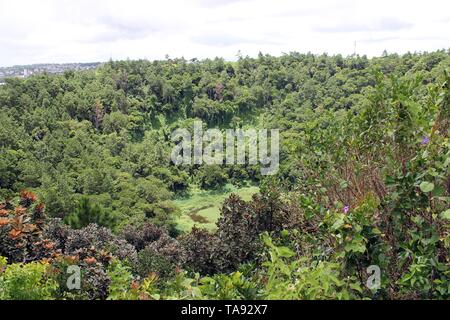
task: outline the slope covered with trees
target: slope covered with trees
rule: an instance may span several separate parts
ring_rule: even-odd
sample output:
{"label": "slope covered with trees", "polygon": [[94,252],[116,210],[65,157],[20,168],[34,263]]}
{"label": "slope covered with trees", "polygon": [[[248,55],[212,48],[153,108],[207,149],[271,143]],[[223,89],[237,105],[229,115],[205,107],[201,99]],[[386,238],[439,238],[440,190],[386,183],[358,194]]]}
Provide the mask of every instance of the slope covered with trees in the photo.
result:
{"label": "slope covered with trees", "polygon": [[[94,70],[7,80],[0,88],[0,196],[0,282],[0,298],[5,299],[386,299],[448,299],[450,292],[449,244],[450,192],[450,52],[445,50],[422,54],[390,55],[369,59],[363,56],[348,57],[292,53],[279,57],[260,55],[256,58],[241,57],[235,63],[222,60],[111,61]],[[258,165],[176,166],[170,162],[171,132],[177,128],[190,128],[195,119],[201,119],[208,128],[280,128],[280,169],[275,176],[261,176]],[[261,191],[250,201],[244,201],[234,194],[224,201],[214,232],[198,228],[181,232],[176,223],[180,210],[172,201],[194,188],[219,189],[226,183],[237,186],[258,185]],[[81,290],[69,290],[66,269],[71,265],[78,265],[82,271]],[[368,266],[378,266],[382,272],[379,288],[367,287]]]}

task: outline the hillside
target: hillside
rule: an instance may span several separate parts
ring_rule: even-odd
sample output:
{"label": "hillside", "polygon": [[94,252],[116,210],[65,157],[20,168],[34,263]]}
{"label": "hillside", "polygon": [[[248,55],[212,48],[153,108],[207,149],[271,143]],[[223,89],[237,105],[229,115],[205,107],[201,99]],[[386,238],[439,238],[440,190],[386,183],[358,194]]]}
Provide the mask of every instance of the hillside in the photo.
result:
{"label": "hillside", "polygon": [[[109,61],[91,70],[67,70],[59,74],[38,74],[25,78],[8,78],[0,88],[0,217],[0,299],[450,299],[449,221],[450,217],[450,50],[426,53],[386,54],[380,57],[302,54],[293,52],[279,57],[260,54],[257,58],[241,57],[233,63],[223,59],[189,60],[181,59]],[[245,163],[199,164],[194,162],[176,165],[171,157],[174,149],[173,132],[178,128],[190,133],[201,120],[201,130],[215,129],[225,137],[226,130],[279,130],[279,166],[273,174],[265,175],[263,161],[251,163],[251,149],[245,150]],[[66,288],[67,277],[48,270],[61,270],[75,263],[84,272],[82,290],[72,291]],[[31,277],[26,286],[14,285],[17,277]],[[382,273],[374,283],[370,271],[374,267]],[[233,139],[231,149],[240,148]]]}

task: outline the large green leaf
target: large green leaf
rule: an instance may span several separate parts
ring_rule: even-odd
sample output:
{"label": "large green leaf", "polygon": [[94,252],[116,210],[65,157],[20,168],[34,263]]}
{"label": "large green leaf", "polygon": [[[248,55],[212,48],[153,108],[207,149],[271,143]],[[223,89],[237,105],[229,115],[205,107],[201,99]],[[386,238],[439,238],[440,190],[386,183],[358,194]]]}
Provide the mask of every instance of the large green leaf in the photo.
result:
{"label": "large green leaf", "polygon": [[425,193],[431,192],[434,188],[434,184],[433,183],[424,181],[424,182],[421,183],[419,187],[420,187],[421,191]]}
{"label": "large green leaf", "polygon": [[440,215],[442,219],[450,220],[450,209],[447,209],[447,210],[441,213],[441,215]]}

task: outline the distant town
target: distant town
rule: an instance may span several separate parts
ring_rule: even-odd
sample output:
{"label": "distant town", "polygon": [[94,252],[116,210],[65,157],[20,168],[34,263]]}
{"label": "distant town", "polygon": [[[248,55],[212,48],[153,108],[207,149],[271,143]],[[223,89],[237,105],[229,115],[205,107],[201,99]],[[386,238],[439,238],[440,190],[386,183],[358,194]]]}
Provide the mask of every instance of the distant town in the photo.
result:
{"label": "distant town", "polygon": [[97,68],[101,63],[97,62],[92,63],[77,63],[55,64],[42,64],[24,65],[20,65],[9,67],[0,67],[0,84],[4,83],[6,78],[16,77],[17,78],[26,78],[34,74],[44,73],[55,74],[59,74],[63,73],[68,70],[89,70]]}

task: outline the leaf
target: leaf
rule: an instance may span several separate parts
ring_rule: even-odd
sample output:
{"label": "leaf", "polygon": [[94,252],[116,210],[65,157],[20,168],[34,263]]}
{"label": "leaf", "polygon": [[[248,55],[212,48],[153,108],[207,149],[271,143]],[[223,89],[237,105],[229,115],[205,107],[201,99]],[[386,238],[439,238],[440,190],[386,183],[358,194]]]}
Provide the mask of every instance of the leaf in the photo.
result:
{"label": "leaf", "polygon": [[341,189],[345,189],[348,188],[348,182],[344,180],[343,179],[340,183],[340,187]]}
{"label": "leaf", "polygon": [[340,218],[335,221],[331,228],[334,232],[335,231],[341,228],[344,224],[344,220],[342,216]]}
{"label": "leaf", "polygon": [[295,253],[290,249],[286,247],[278,247],[278,253],[280,257],[290,258],[291,257],[295,255]]}
{"label": "leaf", "polygon": [[283,237],[288,237],[289,235],[289,231],[285,230],[281,231],[280,235]]}
{"label": "leaf", "polygon": [[360,293],[364,292],[363,291],[359,284],[353,283],[351,283],[350,286],[350,288],[354,290],[359,292]]}
{"label": "leaf", "polygon": [[372,229],[372,231],[373,233],[379,235],[383,233],[379,230],[380,229],[376,227]]}
{"label": "leaf", "polygon": [[431,192],[434,188],[434,184],[433,183],[424,181],[424,182],[421,183],[419,187],[420,187],[421,191],[425,193]]}
{"label": "leaf", "polygon": [[362,243],[354,242],[353,242],[346,244],[345,247],[344,247],[347,252],[364,253],[366,250],[366,246]]}
{"label": "leaf", "polygon": [[195,297],[200,297],[202,296],[202,292],[201,292],[200,288],[196,287],[193,287],[192,290],[192,296]]}
{"label": "leaf", "polygon": [[445,161],[443,166],[446,167],[450,165],[450,157],[448,157]]}
{"label": "leaf", "polygon": [[441,218],[446,220],[450,220],[450,209],[447,209],[447,210],[441,213],[440,216]]}
{"label": "leaf", "polygon": [[433,195],[434,197],[438,197],[444,195],[445,193],[445,187],[441,185],[437,185],[433,191]]}

